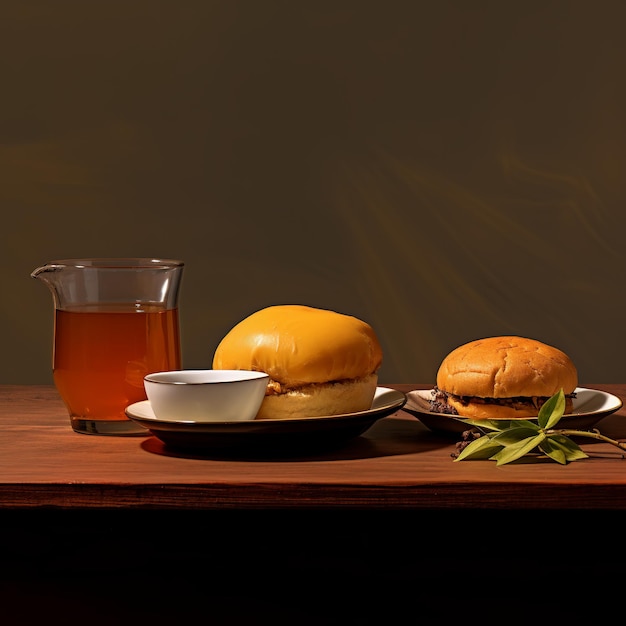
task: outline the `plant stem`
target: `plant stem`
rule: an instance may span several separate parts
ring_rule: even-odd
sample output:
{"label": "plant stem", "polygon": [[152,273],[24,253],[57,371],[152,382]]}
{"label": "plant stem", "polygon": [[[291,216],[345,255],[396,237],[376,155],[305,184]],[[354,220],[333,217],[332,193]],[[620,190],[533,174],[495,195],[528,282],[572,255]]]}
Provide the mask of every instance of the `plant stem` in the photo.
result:
{"label": "plant stem", "polygon": [[[626,442],[621,442],[603,435],[596,429],[589,431],[585,431],[566,429],[550,429],[545,431],[546,434],[559,434],[567,436],[579,436],[591,438],[603,441],[619,448],[622,450],[626,450]],[[621,458],[624,458],[623,454]]]}

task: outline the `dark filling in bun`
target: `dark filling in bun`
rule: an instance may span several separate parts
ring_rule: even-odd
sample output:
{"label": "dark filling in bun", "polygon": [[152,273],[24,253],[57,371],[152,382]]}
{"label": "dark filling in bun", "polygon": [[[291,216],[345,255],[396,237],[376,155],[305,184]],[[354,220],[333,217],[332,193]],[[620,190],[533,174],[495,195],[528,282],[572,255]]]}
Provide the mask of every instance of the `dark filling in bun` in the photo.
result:
{"label": "dark filling in bun", "polygon": [[[538,413],[541,407],[550,397],[540,396],[525,397],[521,396],[508,398],[486,398],[474,396],[457,396],[444,391],[435,386],[431,392],[430,409],[433,412],[454,415],[459,415],[458,410],[447,401],[451,398],[462,405],[477,404],[495,405],[517,409],[519,410],[531,407]],[[566,400],[569,400],[568,405],[576,398],[576,392],[565,394]]]}

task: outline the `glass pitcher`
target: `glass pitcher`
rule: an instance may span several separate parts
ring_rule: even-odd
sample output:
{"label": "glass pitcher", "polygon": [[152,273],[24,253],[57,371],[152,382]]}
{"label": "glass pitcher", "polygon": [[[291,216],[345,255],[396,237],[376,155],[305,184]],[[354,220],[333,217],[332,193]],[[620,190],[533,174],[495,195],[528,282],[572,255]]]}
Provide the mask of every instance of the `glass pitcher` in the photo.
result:
{"label": "glass pitcher", "polygon": [[151,372],[181,369],[181,352],[178,307],[178,297],[184,263],[178,260],[141,258],[92,258],[56,260],[35,269],[30,276],[44,282],[52,293],[55,313],[52,368],[54,383],[70,415],[71,428],[78,433],[106,435],[121,435],[148,434],[145,428],[135,423],[125,415],[127,405],[146,399],[143,376]]}

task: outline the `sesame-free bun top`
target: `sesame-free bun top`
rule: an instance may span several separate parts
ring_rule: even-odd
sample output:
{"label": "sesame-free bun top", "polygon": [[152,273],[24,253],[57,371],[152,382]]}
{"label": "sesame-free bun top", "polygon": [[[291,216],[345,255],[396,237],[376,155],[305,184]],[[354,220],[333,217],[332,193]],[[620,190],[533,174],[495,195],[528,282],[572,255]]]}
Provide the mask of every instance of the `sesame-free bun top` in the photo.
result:
{"label": "sesame-free bun top", "polygon": [[214,369],[246,369],[266,372],[272,380],[279,382],[284,388],[295,388],[316,383],[323,383],[364,378],[378,371],[382,361],[382,349],[373,328],[365,322],[355,317],[328,310],[299,305],[275,305],[260,310],[252,314],[233,327],[220,342],[214,354],[213,365]]}
{"label": "sesame-free bun top", "polygon": [[538,396],[550,397],[562,389],[565,394],[572,393],[578,384],[577,370],[570,358],[561,350],[536,340],[517,336],[497,336],[472,341],[456,348],[444,358],[437,373],[437,386],[442,390],[457,396],[475,396],[483,398],[505,398]]}

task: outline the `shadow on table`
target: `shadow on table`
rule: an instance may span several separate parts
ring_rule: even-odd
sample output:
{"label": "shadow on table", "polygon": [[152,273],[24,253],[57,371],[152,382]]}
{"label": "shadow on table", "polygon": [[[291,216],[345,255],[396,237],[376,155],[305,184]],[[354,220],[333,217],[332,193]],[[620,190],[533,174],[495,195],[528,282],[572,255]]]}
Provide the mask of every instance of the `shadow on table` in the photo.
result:
{"label": "shadow on table", "polygon": [[213,442],[208,437],[196,445],[189,436],[179,445],[167,444],[156,436],[152,436],[140,442],[142,449],[153,454],[196,459],[214,459],[238,461],[264,460],[287,461],[291,462],[298,461],[345,460],[403,455],[417,453],[449,446],[456,439],[433,433],[416,419],[391,416],[378,421],[358,436],[343,433],[309,437],[275,436],[271,438],[255,436],[244,438],[234,436]]}

